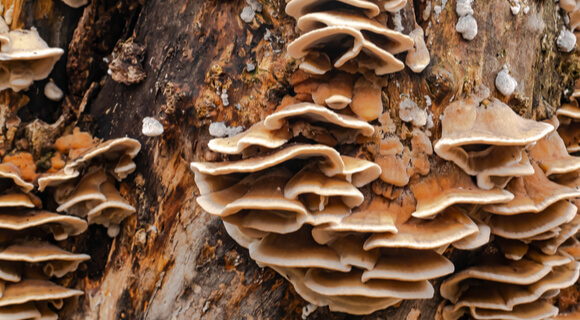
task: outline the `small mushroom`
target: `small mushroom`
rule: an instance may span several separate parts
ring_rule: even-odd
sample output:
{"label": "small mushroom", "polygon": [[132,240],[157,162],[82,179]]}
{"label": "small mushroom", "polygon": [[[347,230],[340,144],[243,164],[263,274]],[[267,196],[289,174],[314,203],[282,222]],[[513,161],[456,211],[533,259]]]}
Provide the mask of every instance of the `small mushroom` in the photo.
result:
{"label": "small mushroom", "polygon": [[397,234],[385,233],[376,233],[371,235],[365,243],[365,250],[382,247],[387,248],[399,248],[404,247],[414,249],[435,249],[445,246],[469,236],[477,233],[479,229],[475,223],[461,211],[453,206],[438,215],[436,219],[430,220],[422,220],[415,218],[411,218],[405,223],[397,227]]}
{"label": "small mushroom", "polygon": [[50,301],[70,298],[76,296],[83,295],[82,291],[62,287],[49,281],[30,279],[25,279],[16,283],[8,283],[5,288],[4,293],[0,299],[0,307],[22,304],[31,301]]}
{"label": "small mushroom", "polygon": [[322,106],[310,103],[301,103],[288,106],[278,111],[267,117],[264,121],[264,126],[271,130],[281,130],[286,122],[296,118],[303,119],[311,123],[322,122],[325,126],[332,125],[347,131],[349,135],[356,136],[360,134],[364,136],[371,136],[374,132],[374,127],[365,122],[350,116],[339,114]]}
{"label": "small mushroom", "polygon": [[515,196],[508,202],[496,204],[485,205],[483,209],[494,214],[507,215],[517,214],[525,212],[540,212],[558,201],[578,197],[580,196],[580,191],[558,184],[549,180],[539,166],[532,160],[532,165],[534,169],[534,175],[514,178],[505,189]]}
{"label": "small mushroom", "polygon": [[566,201],[559,201],[538,213],[523,213],[508,216],[494,215],[490,218],[489,224],[491,228],[492,233],[508,239],[523,239],[537,235],[571,221],[575,217],[577,209],[575,206]]}
{"label": "small mushroom", "polygon": [[62,215],[45,211],[28,211],[24,212],[20,212],[16,215],[12,213],[0,213],[0,229],[17,230],[22,230],[37,227],[46,226],[53,234],[55,240],[59,241],[66,240],[70,234],[70,236],[75,236],[84,232],[87,228],[87,223],[83,220],[74,216]]}
{"label": "small mushroom", "polygon": [[326,246],[317,244],[312,238],[307,230],[301,230],[297,232],[284,235],[278,235],[274,234],[266,236],[262,240],[252,242],[249,246],[250,256],[260,264],[266,266],[275,266],[291,268],[323,268],[327,270],[333,270],[347,272],[351,270],[351,266],[342,263],[340,257],[336,251]]}
{"label": "small mushroom", "polygon": [[363,202],[364,198],[363,194],[355,187],[350,183],[341,179],[328,177],[317,170],[313,170],[312,166],[307,166],[290,179],[284,188],[284,196],[288,199],[296,199],[300,196],[313,200],[313,206],[309,206],[310,211],[322,211],[331,197],[340,197],[345,205],[352,208],[358,206]]}
{"label": "small mushroom", "polygon": [[425,299],[430,298],[434,295],[434,290],[431,284],[425,280],[421,281],[407,282],[393,280],[373,279],[367,281],[363,283],[361,280],[362,274],[362,270],[354,270],[347,273],[335,271],[327,271],[320,269],[309,269],[304,278],[304,285],[311,290],[319,294],[329,296],[359,296],[375,298],[417,299]]}
{"label": "small mushroom", "polygon": [[451,162],[438,161],[433,163],[430,172],[427,176],[416,179],[410,182],[409,186],[417,202],[417,206],[416,210],[412,215],[417,218],[431,218],[451,205],[462,203],[477,204],[505,203],[513,199],[514,196],[510,192],[496,188],[489,190],[483,190],[477,187],[468,175]]}
{"label": "small mushroom", "polygon": [[105,197],[105,201],[93,207],[87,214],[87,219],[89,224],[99,224],[105,226],[108,230],[107,232],[110,237],[115,237],[119,231],[119,226],[124,219],[135,213],[136,209],[121,196],[115,185],[113,180],[109,177],[106,181],[101,184],[100,188],[101,192]]}
{"label": "small mushroom", "polygon": [[[529,150],[530,157],[535,160],[546,174],[548,176],[555,174],[564,174],[579,170],[580,170],[580,157],[569,156],[565,143],[555,130],[541,139],[533,146]],[[556,129],[560,125],[556,117],[549,121]]]}
{"label": "small mushroom", "polygon": [[[435,152],[444,159],[453,161],[468,174],[478,176],[478,187],[490,190],[493,186],[490,176],[510,177],[510,175],[517,176],[534,174],[531,165],[522,163],[524,148],[539,140],[555,129],[552,125],[525,119],[515,114],[511,108],[494,98],[488,105],[479,106],[477,100],[470,99],[457,101],[449,105],[445,110],[442,120],[442,137],[434,145]],[[511,173],[505,167],[515,166],[516,172]],[[507,183],[504,178],[501,183]]]}

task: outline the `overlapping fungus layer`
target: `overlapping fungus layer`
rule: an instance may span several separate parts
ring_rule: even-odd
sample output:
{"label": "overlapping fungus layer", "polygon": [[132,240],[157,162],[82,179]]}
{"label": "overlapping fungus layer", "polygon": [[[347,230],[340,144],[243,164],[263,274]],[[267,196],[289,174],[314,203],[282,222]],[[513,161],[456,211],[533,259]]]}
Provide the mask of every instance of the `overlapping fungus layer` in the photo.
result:
{"label": "overlapping fungus layer", "polygon": [[[468,173],[477,177],[480,187],[500,186],[513,197],[510,201],[500,203],[483,205],[472,210],[470,215],[489,227],[493,241],[471,266],[454,274],[441,284],[441,295],[452,303],[444,308],[443,319],[459,319],[466,313],[475,319],[551,319],[560,311],[547,300],[557,295],[560,290],[574,285],[579,277],[580,264],[572,253],[577,245],[575,236],[580,228],[580,219],[577,214],[576,200],[580,195],[577,181],[580,158],[570,156],[557,130],[559,124],[557,118],[541,123],[519,118],[508,107],[497,109],[501,102],[470,98],[458,103],[459,108],[449,105],[442,120],[443,132],[442,137],[434,146],[438,155],[457,163]],[[501,120],[489,118],[489,114],[502,111]],[[496,152],[502,148],[510,156],[503,158]],[[447,125],[457,133],[454,138],[448,133]],[[465,125],[459,132],[456,128],[457,124]],[[481,172],[486,173],[485,179],[480,179]],[[454,140],[471,142],[455,143]]]}
{"label": "overlapping fungus layer", "polygon": [[[520,117],[507,105],[489,97],[489,90],[484,88],[447,106],[442,117],[442,135],[433,146],[426,130],[429,126],[428,113],[408,98],[400,104],[399,117],[411,126],[407,146],[385,128],[389,126],[389,114],[383,111],[381,75],[403,70],[404,64],[393,55],[414,48],[407,57],[408,66],[418,73],[429,62],[421,31],[413,35],[413,39],[386,27],[387,12],[394,12],[406,5],[405,1],[313,0],[292,0],[287,5],[286,12],[296,19],[302,35],[288,46],[288,53],[301,62],[290,80],[295,96],[286,96],[276,110],[244,132],[232,137],[213,139],[207,144],[210,150],[227,156],[227,162],[191,162],[200,194],[196,200],[204,211],[222,218],[227,232],[241,245],[249,249],[250,255],[259,265],[271,267],[291,282],[298,293],[311,304],[353,314],[365,314],[394,305],[405,299],[428,299],[434,296],[433,279],[450,276],[441,287],[441,295],[452,303],[444,308],[443,319],[458,319],[466,313],[477,319],[545,319],[556,315],[557,309],[546,300],[577,281],[579,270],[574,236],[580,227],[576,205],[570,201],[579,196],[578,161],[569,155],[557,132],[558,120],[542,123]],[[483,249],[479,259],[466,269],[454,273],[455,266],[442,254],[450,246],[463,250]],[[379,140],[376,152],[340,154],[338,150],[353,150],[344,146]]]}

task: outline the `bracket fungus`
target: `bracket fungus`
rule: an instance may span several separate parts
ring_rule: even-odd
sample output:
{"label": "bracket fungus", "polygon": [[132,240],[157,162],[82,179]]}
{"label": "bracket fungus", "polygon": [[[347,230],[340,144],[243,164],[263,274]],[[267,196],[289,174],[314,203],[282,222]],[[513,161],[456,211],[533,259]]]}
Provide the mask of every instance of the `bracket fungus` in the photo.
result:
{"label": "bracket fungus", "polygon": [[26,30],[10,30],[9,32],[5,21],[0,18],[0,51],[0,90],[4,90],[10,88],[16,92],[27,89],[35,80],[40,80],[46,78],[50,73],[64,51],[59,48],[50,48],[46,42],[40,37],[36,29]]}
{"label": "bracket fungus", "polygon": [[89,224],[95,223],[107,226],[109,236],[114,237],[119,233],[119,224],[127,217],[135,212],[135,208],[122,197],[115,185],[115,180],[120,181],[135,170],[136,166],[132,160],[138,153],[140,149],[140,143],[136,140],[128,138],[122,138],[114,139],[103,142],[95,142],[90,135],[75,128],[72,134],[63,136],[56,141],[55,146],[64,156],[67,161],[59,171],[51,173],[44,173],[38,179],[38,190],[43,191],[48,187],[54,187],[55,200],[60,204],[56,211],[70,213],[83,217],[87,217]]}

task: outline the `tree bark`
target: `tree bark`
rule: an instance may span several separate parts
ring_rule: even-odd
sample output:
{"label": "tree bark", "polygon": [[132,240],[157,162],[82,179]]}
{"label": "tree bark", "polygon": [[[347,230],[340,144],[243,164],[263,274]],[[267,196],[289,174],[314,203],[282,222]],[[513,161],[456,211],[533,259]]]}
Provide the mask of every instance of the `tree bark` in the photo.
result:
{"label": "tree bark", "polygon": [[[75,240],[76,251],[89,253],[93,259],[65,282],[86,290],[74,309],[66,310],[66,319],[299,319],[306,303],[283,278],[270,269],[259,268],[249,257],[247,250],[237,245],[227,234],[220,220],[202,211],[194,202],[198,194],[189,165],[192,161],[212,161],[219,157],[208,150],[208,124],[223,120],[228,126],[248,128],[274,109],[285,94],[293,92],[288,81],[297,64],[286,55],[286,47],[297,35],[294,20],[284,14],[284,0],[262,1],[263,9],[249,25],[240,19],[240,13],[247,4],[243,1],[195,0],[140,1],[132,0],[111,1],[97,0],[82,9],[70,9],[58,0],[28,0],[21,3],[15,22],[17,26],[28,27],[35,25],[48,44],[69,49],[51,76],[68,93],[63,104],[49,103],[42,95],[42,81],[29,91],[30,102],[21,112],[25,121],[37,116],[52,123],[61,115],[104,138],[126,136],[138,138],[144,147],[136,159],[137,171],[122,184],[121,190],[137,208],[137,214],[126,220],[118,237],[109,241],[103,228],[92,226],[87,234]],[[413,30],[416,23],[426,30],[426,42],[431,54],[431,65],[419,75],[407,70],[386,76],[385,107],[398,126],[397,132],[402,135],[405,131],[397,117],[400,101],[407,96],[425,109],[430,99],[435,129],[445,107],[454,99],[482,84],[492,89],[492,95],[507,103],[522,116],[539,120],[551,117],[562,99],[564,89],[572,88],[579,71],[577,53],[563,54],[556,49],[556,37],[564,25],[554,1],[529,1],[530,9],[527,14],[512,15],[508,0],[475,1],[473,6],[479,30],[474,41],[464,41],[456,30],[455,0],[447,1],[440,15],[423,19],[423,13],[429,1],[410,1],[401,13],[405,35]],[[438,295],[434,299],[406,301],[396,307],[367,316],[353,317],[319,308],[308,319],[434,319],[443,301]],[[507,99],[496,91],[493,81],[505,62],[509,63],[512,74],[519,84],[516,94]],[[148,138],[141,134],[141,119],[146,116],[155,117],[164,124],[165,132],[161,137]],[[447,254],[457,266],[465,265],[476,254],[449,250]],[[141,65],[145,76],[126,80],[130,85],[116,82]],[[107,75],[107,62],[120,57],[123,61],[112,77]],[[407,317],[414,308],[420,312],[419,318]],[[220,98],[224,89],[227,94],[229,106]],[[255,64],[255,70],[248,71],[247,64]],[[11,0],[1,0],[5,8]],[[432,5],[441,5],[441,1],[433,0]],[[435,130],[432,140],[440,134]]]}

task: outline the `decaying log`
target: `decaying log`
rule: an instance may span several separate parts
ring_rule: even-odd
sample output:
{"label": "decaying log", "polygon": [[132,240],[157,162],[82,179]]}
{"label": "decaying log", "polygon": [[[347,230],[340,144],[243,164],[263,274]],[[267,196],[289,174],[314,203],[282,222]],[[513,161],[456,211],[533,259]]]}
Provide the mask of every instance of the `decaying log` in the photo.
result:
{"label": "decaying log", "polygon": [[[198,194],[189,165],[191,161],[215,161],[220,157],[207,149],[209,123],[221,122],[230,127],[249,127],[274,109],[285,94],[292,93],[288,77],[296,68],[295,62],[286,55],[285,46],[297,36],[293,20],[284,14],[284,0],[261,1],[263,8],[249,24],[239,17],[247,2],[214,0],[120,1],[97,0],[82,9],[71,9],[58,0],[16,1],[13,24],[27,28],[34,25],[49,44],[67,49],[66,56],[57,65],[51,77],[66,92],[64,103],[48,102],[41,89],[46,81],[37,82],[27,94],[31,101],[21,111],[24,122],[39,117],[48,122],[55,122],[62,114],[68,122],[77,121],[81,127],[95,130],[98,138],[129,136],[139,139],[144,147],[136,160],[138,170],[121,185],[121,191],[138,209],[136,214],[124,222],[120,235],[111,241],[102,227],[94,227],[74,244],[76,251],[89,253],[93,258],[75,275],[64,280],[67,284],[84,289],[86,294],[64,312],[67,319],[299,319],[307,305],[284,279],[271,270],[258,267],[249,257],[247,251],[230,239],[219,219],[202,212],[194,200]],[[425,20],[423,12],[430,1],[410,1],[401,13],[405,33],[412,31],[416,23],[425,29],[427,46],[431,54],[431,65],[419,75],[407,70],[387,76],[383,99],[402,139],[410,132],[398,118],[399,103],[408,96],[422,107],[430,104],[436,129],[445,107],[454,99],[482,84],[493,90],[491,95],[507,103],[522,116],[539,120],[551,117],[558,106],[566,88],[572,88],[579,71],[577,53],[564,54],[557,50],[556,37],[564,24],[554,1],[529,1],[530,9],[527,14],[512,15],[508,0],[476,1],[473,5],[479,30],[476,38],[468,43],[456,31],[455,1],[448,1],[439,15],[432,12]],[[400,306],[365,317],[353,317],[319,308],[308,319],[435,319],[443,300],[437,296],[429,300],[405,301]],[[493,83],[505,62],[520,85],[510,99],[499,94]],[[141,119],[147,116],[157,118],[164,126],[165,133],[157,138],[141,135]],[[450,250],[448,254],[458,267],[464,265],[476,254]],[[107,76],[109,61],[118,61]],[[10,7],[11,0],[1,0],[4,7]],[[366,148],[373,148],[379,141],[370,141]],[[441,5],[441,1],[433,0],[432,5]],[[435,130],[432,140],[441,134]]]}

